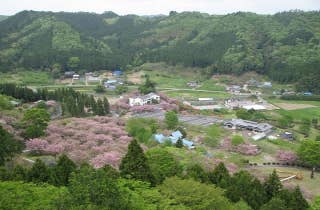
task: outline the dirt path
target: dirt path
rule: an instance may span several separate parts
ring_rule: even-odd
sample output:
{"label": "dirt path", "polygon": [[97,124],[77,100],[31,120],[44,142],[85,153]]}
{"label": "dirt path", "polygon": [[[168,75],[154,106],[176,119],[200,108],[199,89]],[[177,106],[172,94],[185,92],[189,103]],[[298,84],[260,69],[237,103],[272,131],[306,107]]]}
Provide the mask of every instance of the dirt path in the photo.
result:
{"label": "dirt path", "polygon": [[285,110],[295,110],[309,108],[313,108],[318,107],[313,105],[307,104],[299,104],[283,103],[275,103],[275,105]]}

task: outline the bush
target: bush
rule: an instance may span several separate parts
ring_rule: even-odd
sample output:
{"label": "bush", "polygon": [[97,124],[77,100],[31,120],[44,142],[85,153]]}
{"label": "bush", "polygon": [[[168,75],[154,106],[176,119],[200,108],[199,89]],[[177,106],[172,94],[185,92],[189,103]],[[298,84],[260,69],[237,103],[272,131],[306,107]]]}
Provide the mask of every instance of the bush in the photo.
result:
{"label": "bush", "polygon": [[102,93],[106,92],[106,88],[102,85],[97,85],[94,90],[95,90],[96,93]]}
{"label": "bush", "polygon": [[231,142],[233,146],[237,146],[244,143],[244,141],[243,137],[238,135],[234,135],[231,140]]}

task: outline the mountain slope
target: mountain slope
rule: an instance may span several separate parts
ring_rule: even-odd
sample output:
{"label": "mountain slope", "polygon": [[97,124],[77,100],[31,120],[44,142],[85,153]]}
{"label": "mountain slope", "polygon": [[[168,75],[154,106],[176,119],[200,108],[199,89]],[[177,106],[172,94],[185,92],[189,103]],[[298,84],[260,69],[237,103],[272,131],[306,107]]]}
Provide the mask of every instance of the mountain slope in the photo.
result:
{"label": "mountain slope", "polygon": [[269,75],[273,79],[283,82],[292,82],[304,77],[320,78],[318,67],[320,63],[320,13],[295,11],[279,13],[274,15],[260,15],[240,12],[226,15],[211,15],[195,12],[185,12],[168,16],[145,17],[132,15],[120,16],[112,12],[107,12],[102,14],[88,13],[61,13],[24,11],[0,22],[0,71],[21,67],[42,68],[49,68],[55,63],[60,63],[66,70],[69,57],[79,57],[81,68],[89,70],[122,67],[141,64],[145,62],[155,62],[164,61],[173,65],[179,63],[189,66],[206,67],[211,66],[213,71],[238,74],[247,71],[255,71]]}
{"label": "mountain slope", "polygon": [[2,15],[0,15],[0,21],[2,21],[8,18],[8,16]]}

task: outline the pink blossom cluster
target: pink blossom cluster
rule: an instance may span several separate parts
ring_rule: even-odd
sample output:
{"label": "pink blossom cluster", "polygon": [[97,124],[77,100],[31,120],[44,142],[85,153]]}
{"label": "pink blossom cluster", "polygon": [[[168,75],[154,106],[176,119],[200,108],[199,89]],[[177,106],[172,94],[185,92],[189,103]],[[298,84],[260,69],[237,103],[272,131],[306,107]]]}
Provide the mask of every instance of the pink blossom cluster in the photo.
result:
{"label": "pink blossom cluster", "polygon": [[30,140],[26,142],[26,145],[27,149],[39,154],[40,154],[46,150],[48,146],[49,145],[47,141],[42,139],[36,138],[32,139],[30,139]]}
{"label": "pink blossom cluster", "polygon": [[117,167],[122,157],[122,154],[118,153],[120,152],[116,152],[110,151],[112,152],[106,152],[102,154],[98,155],[90,161],[92,165],[96,168],[100,168],[108,164],[114,167]]}
{"label": "pink blossom cluster", "polygon": [[170,103],[165,101],[162,101],[160,104],[160,106],[163,110],[168,111],[178,111],[179,109],[178,105],[174,103]]}
{"label": "pink blossom cluster", "polygon": [[291,151],[279,150],[277,154],[277,159],[282,162],[290,163],[294,163],[297,159],[297,155],[293,152]]}
{"label": "pink blossom cluster", "polygon": [[46,101],[45,104],[48,106],[56,106],[57,104],[57,102],[53,100],[48,100],[50,101]]}
{"label": "pink blossom cluster", "polygon": [[46,131],[47,136],[40,139],[30,139],[26,144],[29,150],[40,153],[53,154],[58,154],[65,153],[69,155],[71,159],[78,163],[89,161],[96,167],[101,167],[105,164],[110,164],[116,167],[119,165],[121,158],[127,151],[127,146],[132,139],[128,135],[125,129],[123,121],[111,117],[101,116],[95,116],[97,117],[85,118],[71,118],[64,120],[54,121],[50,123]]}
{"label": "pink blossom cluster", "polygon": [[152,112],[156,110],[156,106],[152,105],[145,105],[141,106],[134,106],[130,108],[130,111],[136,113],[148,112]]}
{"label": "pink blossom cluster", "polygon": [[245,144],[241,144],[236,147],[235,150],[236,151],[242,154],[247,155],[258,155],[260,152],[260,150],[258,146],[253,144],[247,143],[243,143]]}

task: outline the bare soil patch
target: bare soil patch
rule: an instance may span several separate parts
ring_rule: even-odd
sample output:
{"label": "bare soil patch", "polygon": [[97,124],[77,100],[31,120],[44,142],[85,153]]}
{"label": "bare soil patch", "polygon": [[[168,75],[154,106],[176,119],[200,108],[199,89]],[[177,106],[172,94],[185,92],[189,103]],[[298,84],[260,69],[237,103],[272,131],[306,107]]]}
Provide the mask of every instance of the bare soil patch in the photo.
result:
{"label": "bare soil patch", "polygon": [[144,72],[142,71],[138,71],[140,72],[135,72],[131,74],[129,74],[127,79],[129,79],[127,80],[135,84],[141,84],[142,82],[142,75],[144,75]]}
{"label": "bare soil patch", "polygon": [[275,105],[283,109],[288,110],[295,110],[308,108],[312,108],[316,107],[316,106],[308,104],[298,104],[282,103],[276,103]]}

